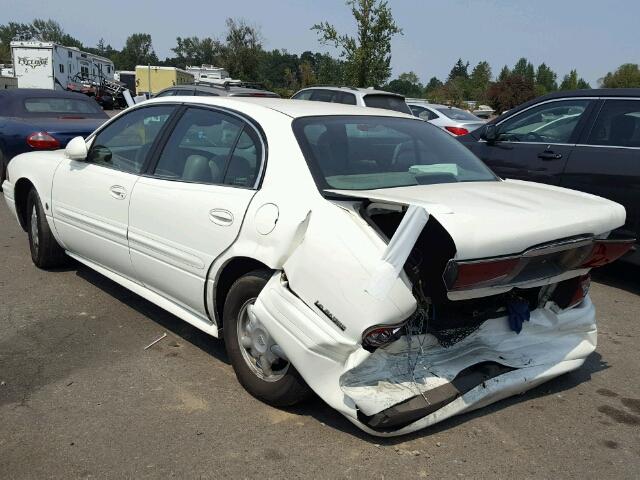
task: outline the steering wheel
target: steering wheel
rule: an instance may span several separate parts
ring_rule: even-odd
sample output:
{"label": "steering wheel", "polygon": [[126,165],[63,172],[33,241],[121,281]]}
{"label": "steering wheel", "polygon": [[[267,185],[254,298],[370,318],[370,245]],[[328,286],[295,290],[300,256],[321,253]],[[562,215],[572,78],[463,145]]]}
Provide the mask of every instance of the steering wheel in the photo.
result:
{"label": "steering wheel", "polygon": [[525,135],[525,139],[530,140],[531,140],[543,143],[546,141],[544,137],[536,132],[532,131],[533,132],[529,132]]}

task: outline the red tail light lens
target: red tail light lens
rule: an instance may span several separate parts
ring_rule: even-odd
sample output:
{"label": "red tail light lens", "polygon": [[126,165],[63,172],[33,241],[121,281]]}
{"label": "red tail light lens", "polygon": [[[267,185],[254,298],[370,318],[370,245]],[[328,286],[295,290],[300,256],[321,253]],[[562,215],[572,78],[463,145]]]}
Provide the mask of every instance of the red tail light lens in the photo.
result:
{"label": "red tail light lens", "polygon": [[578,285],[570,301],[568,306],[565,308],[570,308],[582,302],[588,293],[590,288],[591,280],[590,275],[585,275],[579,278]]}
{"label": "red tail light lens", "polygon": [[60,142],[48,133],[46,132],[35,132],[28,136],[26,140],[28,145],[35,149],[45,150],[52,149],[56,149],[60,148]]}
{"label": "red tail light lens", "polygon": [[596,241],[590,254],[584,261],[581,266],[581,268],[593,268],[602,266],[610,263],[616,260],[625,254],[633,247],[635,240],[603,240],[601,241]]}
{"label": "red tail light lens", "polygon": [[470,131],[465,128],[461,127],[448,126],[443,127],[449,132],[456,136],[459,136],[468,134],[469,132]]}
{"label": "red tail light lens", "polygon": [[393,325],[379,325],[371,327],[364,332],[362,338],[362,344],[365,349],[371,351],[375,350],[375,349],[390,343],[401,337],[402,333],[403,324]]}
{"label": "red tail light lens", "polygon": [[468,288],[474,286],[481,286],[487,283],[502,279],[512,273],[520,261],[520,258],[510,258],[506,259],[500,259],[483,261],[471,263],[460,263],[450,262],[445,272],[444,278],[449,290],[455,290]]}

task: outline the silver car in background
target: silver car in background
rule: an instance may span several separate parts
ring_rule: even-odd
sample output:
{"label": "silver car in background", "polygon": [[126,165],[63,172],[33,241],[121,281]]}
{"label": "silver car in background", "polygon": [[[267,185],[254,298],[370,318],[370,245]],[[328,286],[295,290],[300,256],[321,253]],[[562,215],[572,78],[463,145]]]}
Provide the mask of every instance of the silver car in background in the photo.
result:
{"label": "silver car in background", "polygon": [[406,101],[414,116],[429,122],[441,128],[454,136],[465,135],[479,128],[485,124],[486,120],[480,118],[465,110],[458,108],[444,105],[428,103],[425,99],[407,99]]}

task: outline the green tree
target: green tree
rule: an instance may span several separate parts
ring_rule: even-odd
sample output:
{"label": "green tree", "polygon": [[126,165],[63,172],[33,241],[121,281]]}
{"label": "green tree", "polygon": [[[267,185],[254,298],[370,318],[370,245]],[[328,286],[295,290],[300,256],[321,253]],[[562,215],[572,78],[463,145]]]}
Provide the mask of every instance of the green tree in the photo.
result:
{"label": "green tree", "polygon": [[628,63],[622,65],[614,72],[609,72],[601,81],[602,86],[606,88],[636,88],[640,87],[640,66],[637,64]]}
{"label": "green tree", "polygon": [[457,78],[461,78],[465,79],[469,78],[468,70],[469,66],[469,62],[464,63],[460,57],[452,68],[449,74],[447,81],[450,81]]}
{"label": "green tree", "polygon": [[403,73],[398,76],[398,80],[405,81],[406,81],[412,84],[420,84],[420,81],[418,76],[415,72],[411,71]]}
{"label": "green tree", "polygon": [[506,64],[501,70],[499,75],[498,77],[498,81],[504,81],[511,76],[511,72],[508,66]]}
{"label": "green tree", "polygon": [[560,90],[590,89],[591,88],[589,84],[583,78],[579,78],[577,72],[574,68],[569,74],[565,75],[562,81],[560,86]]}
{"label": "green tree", "polygon": [[225,42],[221,48],[221,60],[223,65],[232,77],[239,78],[245,80],[257,80],[262,54],[262,35],[257,27],[249,25],[242,19],[236,20],[229,17],[226,21],[227,31]]}
{"label": "green tree", "polygon": [[0,62],[5,63],[10,63],[11,59],[10,42],[14,40],[36,40],[52,42],[67,46],[82,48],[82,43],[78,40],[64,32],[60,24],[52,20],[34,19],[31,24],[24,23],[10,22],[4,25],[0,25]]}
{"label": "green tree", "polygon": [[556,80],[558,75],[549,67],[545,63],[541,63],[538,67],[535,75],[536,93],[539,93],[540,95],[548,93],[557,90],[558,86]]}
{"label": "green tree", "polygon": [[196,36],[192,37],[176,37],[176,47],[170,49],[176,54],[175,61],[183,68],[189,65],[198,65],[207,64],[214,65],[218,63],[220,59],[221,50],[221,46],[220,42],[209,37],[201,38]]}
{"label": "green tree", "polygon": [[522,57],[516,63],[511,73],[514,75],[522,76],[528,83],[534,84],[535,80],[535,70],[533,64],[529,62],[526,58]]}
{"label": "green tree", "polygon": [[482,102],[486,100],[487,91],[491,83],[492,73],[489,63],[485,61],[480,61],[474,68],[470,76],[469,83],[469,95],[471,99]]}
{"label": "green tree", "polygon": [[153,48],[151,35],[144,33],[134,33],[127,38],[123,50],[116,55],[116,65],[118,69],[125,70],[134,70],[136,65],[145,65],[149,64],[154,65],[158,64],[158,59]]}
{"label": "green tree", "polygon": [[347,82],[359,87],[378,86],[384,84],[391,74],[391,40],[394,35],[401,34],[402,30],[396,23],[386,1],[378,0],[347,0],[347,5],[351,7],[351,11],[357,25],[357,36],[353,37],[345,34],[339,34],[334,26],[325,21],[314,25],[311,29],[316,31],[322,44],[331,44],[336,48],[340,49],[340,56],[345,62],[345,72]]}

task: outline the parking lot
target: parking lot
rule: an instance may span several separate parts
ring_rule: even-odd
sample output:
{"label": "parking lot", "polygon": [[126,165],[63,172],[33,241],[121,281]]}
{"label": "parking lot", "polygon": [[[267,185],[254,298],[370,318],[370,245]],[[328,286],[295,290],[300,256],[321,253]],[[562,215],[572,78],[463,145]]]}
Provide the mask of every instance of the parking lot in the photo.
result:
{"label": "parking lot", "polygon": [[[614,265],[597,275],[591,294],[599,310],[599,346],[582,368],[522,395],[450,420],[410,436],[387,440],[366,436],[317,398],[290,411],[271,408],[250,397],[238,384],[221,343],[76,262],[66,269],[52,272],[39,271],[31,264],[26,237],[2,203],[0,210],[2,259],[0,269],[0,470],[2,478],[136,478],[155,477],[204,478],[363,478],[637,478],[640,467],[640,351],[636,343],[640,337],[640,270],[624,265]],[[165,332],[168,336],[145,351],[146,346]]]}

